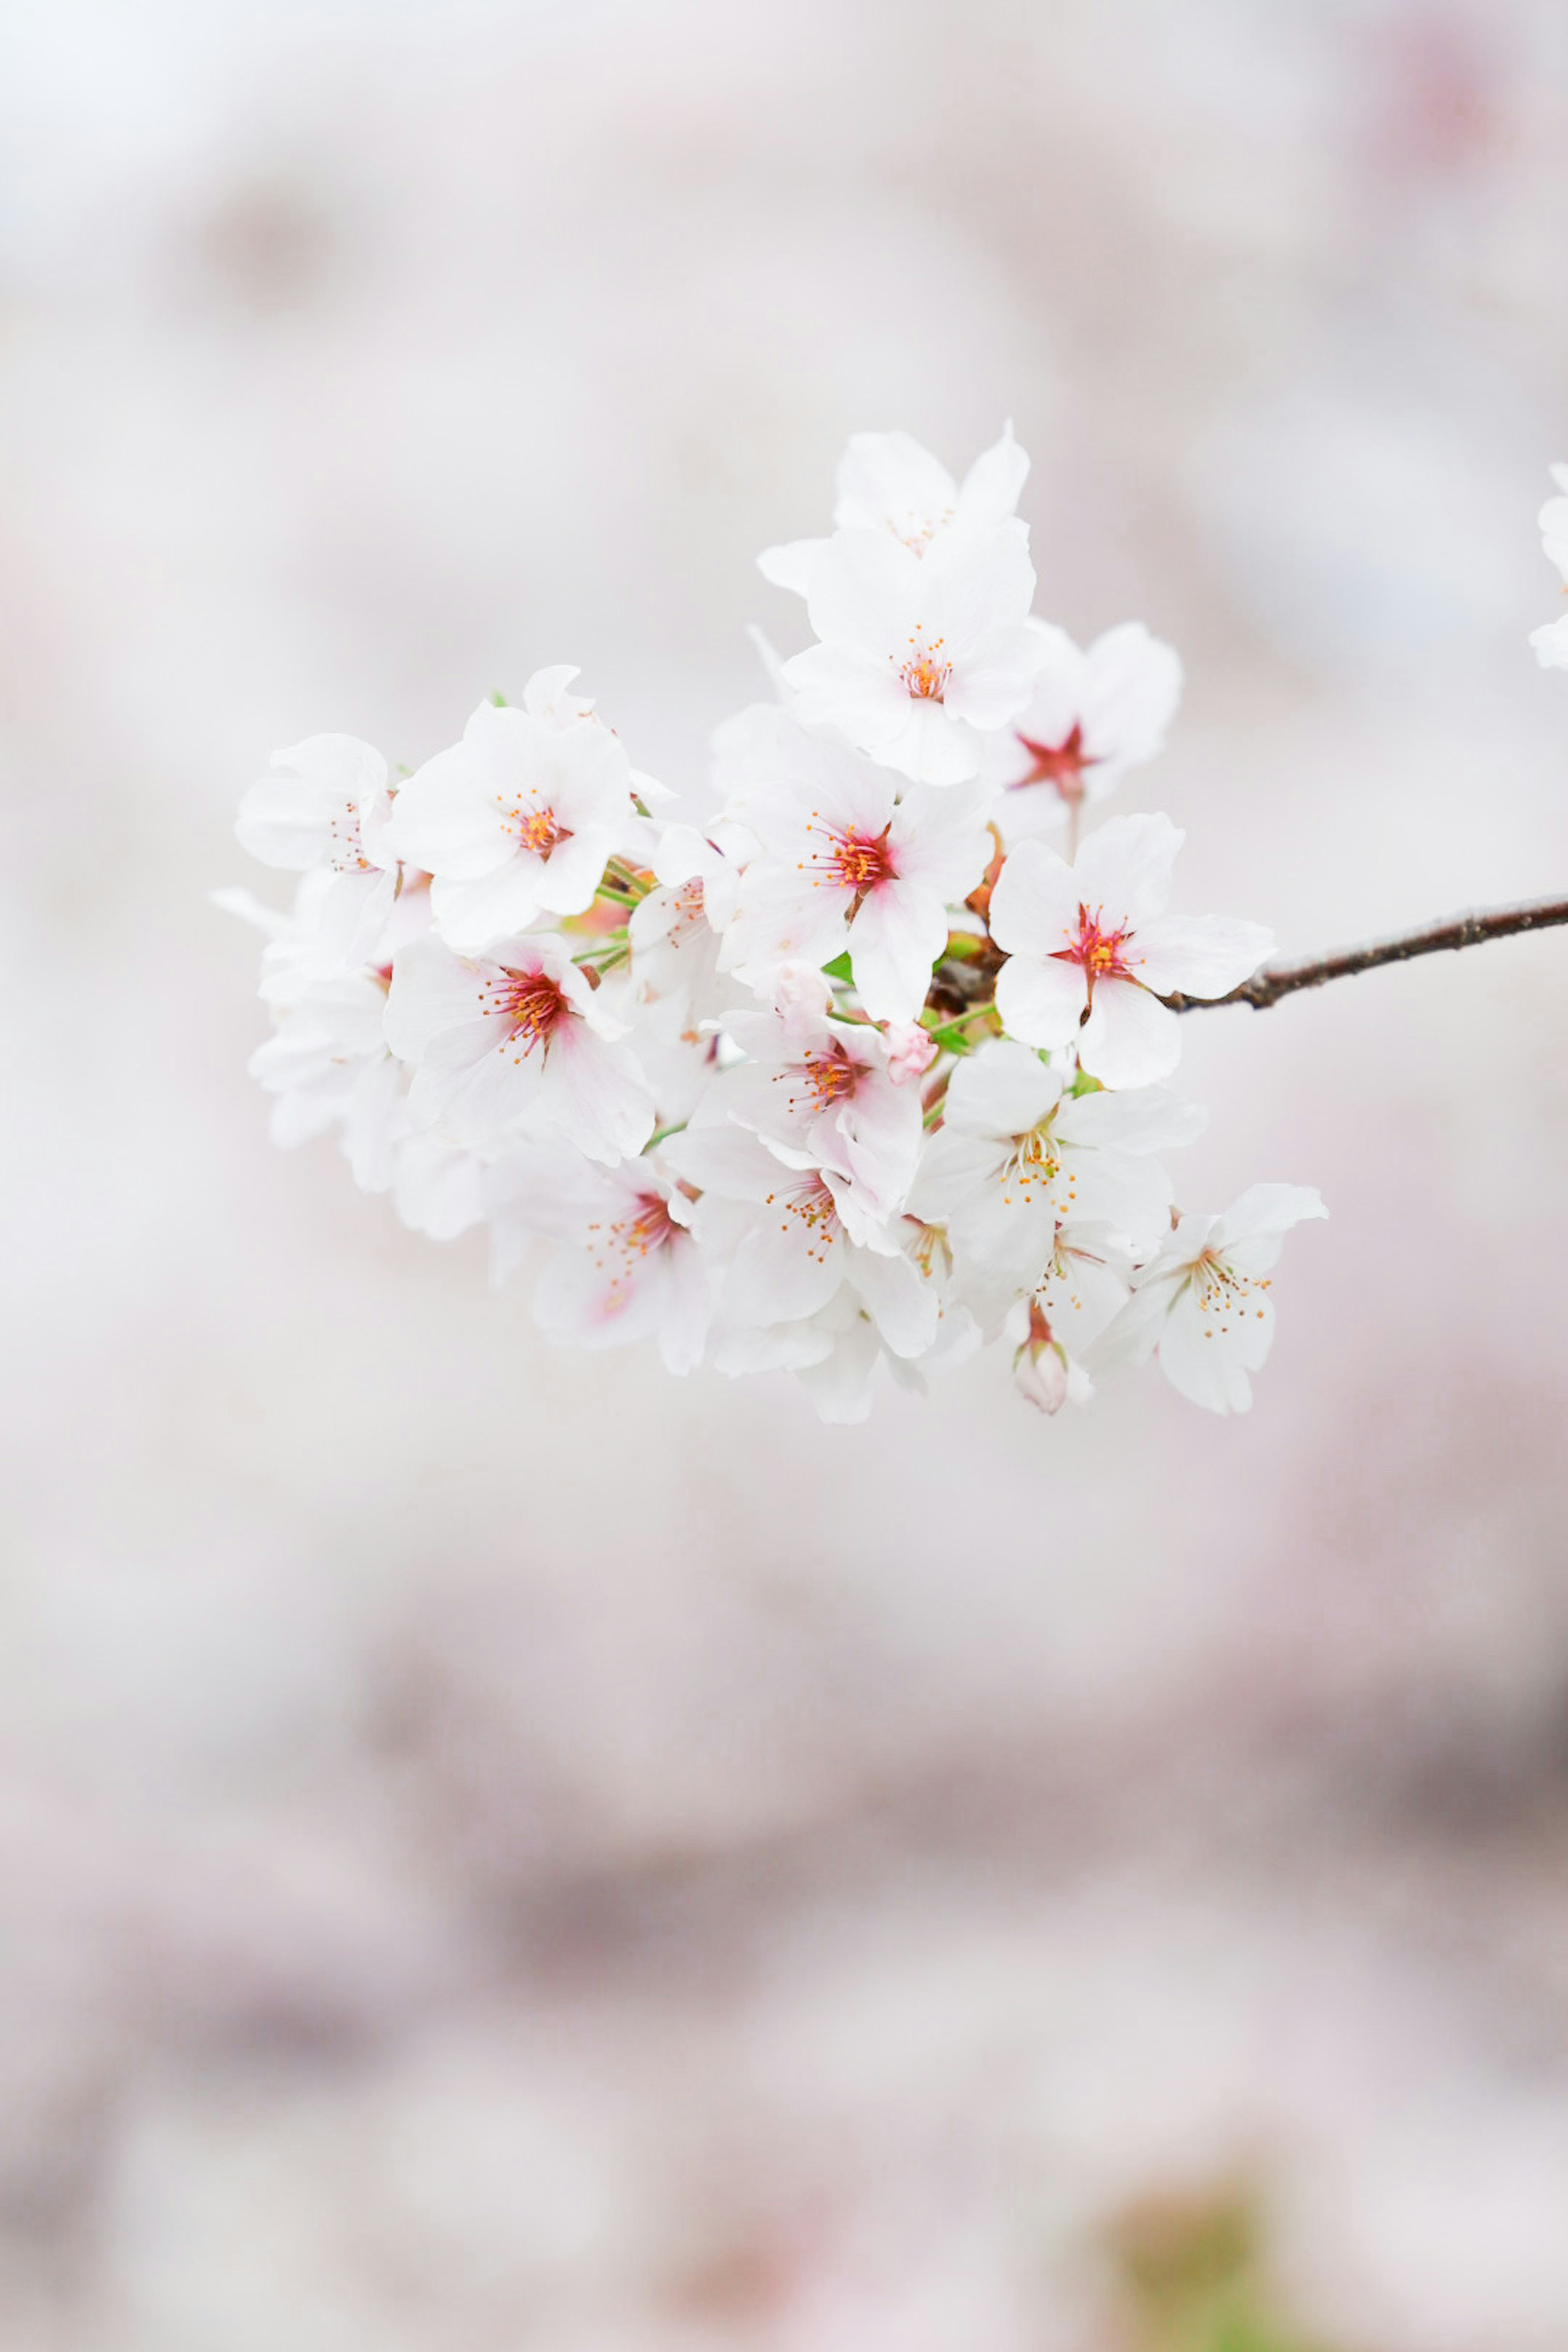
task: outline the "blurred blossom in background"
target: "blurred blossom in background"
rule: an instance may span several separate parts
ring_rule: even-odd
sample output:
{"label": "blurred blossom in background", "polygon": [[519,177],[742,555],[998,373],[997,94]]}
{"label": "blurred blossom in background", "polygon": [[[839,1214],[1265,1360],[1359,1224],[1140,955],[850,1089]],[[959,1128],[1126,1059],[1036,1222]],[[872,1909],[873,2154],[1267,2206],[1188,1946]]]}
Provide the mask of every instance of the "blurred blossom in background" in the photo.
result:
{"label": "blurred blossom in background", "polygon": [[1188,826],[1183,901],[1268,922],[1289,954],[1568,883],[1568,693],[1525,644],[1556,595],[1533,520],[1568,435],[1568,20],[1559,0],[805,0],[784,11],[710,0],[12,0],[0,19],[0,704],[7,1151],[0,1866],[0,2340],[16,2352],[1558,2352],[1568,2340],[1568,1571],[1562,1489],[1568,951],[1552,933],[1191,1024],[1182,1083],[1215,1117],[1184,1167],[1186,1206],[1219,1207],[1256,1177],[1321,1185],[1334,1222],[1280,1278],[1280,1337],[1250,1420],[1214,1421],[1148,1381],[1050,1424],[1014,1405],[1005,1362],[830,1430],[787,1382],[671,1381],[653,1357],[551,1351],[470,1239],[437,1251],[354,1191],[331,1146],[279,1156],[244,1061],[264,1032],[252,938],[206,900],[247,871],[231,815],[275,746],[342,728],[413,765],[452,739],[481,695],[570,660],[644,768],[700,794],[710,725],[758,688],[749,620],[794,650],[799,616],[753,553],[826,526],[833,462],[851,430],[906,427],[961,469],[1011,415],[1026,448],[1039,608],[1083,637],[1135,616],[1182,648],[1190,690],[1168,754],[1122,795]]}

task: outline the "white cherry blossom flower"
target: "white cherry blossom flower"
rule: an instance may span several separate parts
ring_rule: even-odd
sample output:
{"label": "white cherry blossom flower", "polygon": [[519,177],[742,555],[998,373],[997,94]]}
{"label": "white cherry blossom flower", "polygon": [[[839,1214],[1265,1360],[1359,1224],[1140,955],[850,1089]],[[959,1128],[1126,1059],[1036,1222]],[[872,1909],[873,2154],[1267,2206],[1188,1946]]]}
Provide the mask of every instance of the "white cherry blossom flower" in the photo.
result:
{"label": "white cherry blossom flower", "polygon": [[641,1002],[674,1001],[699,1019],[720,1009],[718,962],[722,936],[732,917],[741,877],[732,828],[717,824],[711,835],[685,824],[667,823],[662,828],[651,866],[658,883],[632,909],[627,925],[634,984]]}
{"label": "white cherry blossom flower", "polygon": [[578,915],[591,904],[609,857],[621,848],[636,814],[631,766],[616,737],[592,717],[574,716],[548,698],[541,709],[482,703],[470,718],[460,742],[428,761],[399,791],[385,835],[392,849],[431,873],[433,914],[443,937],[458,953],[476,953],[533,925],[541,917]]}
{"label": "white cherry blossom flower", "polygon": [[249,1072],[276,1098],[269,1127],[273,1141],[289,1149],[338,1126],[343,1129],[343,1147],[356,1182],[365,1191],[384,1192],[395,1181],[396,1145],[407,1129],[406,1074],[388,1049],[384,1028],[387,992],[383,977],[365,971],[321,979],[296,994],[279,1016],[275,1033],[250,1056]]}
{"label": "white cherry blossom flower", "polygon": [[691,1204],[656,1150],[626,1160],[613,1169],[595,1165],[569,1144],[540,1144],[494,1171],[489,1196],[491,1213],[544,1239],[548,1244],[534,1292],[534,1319],[547,1336],[568,1344],[605,1349],[654,1338],[667,1370],[683,1375],[700,1362],[712,1310],[710,1270],[689,1230]]}
{"label": "white cherry blossom flower", "polygon": [[[1000,440],[975,461],[961,488],[940,462],[905,432],[853,435],[837,470],[837,498],[833,518],[835,530],[884,530],[918,556],[948,530],[984,530],[1012,522],[1028,470],[1029,459],[1015,440],[1009,422]],[[814,558],[831,542],[822,538],[772,547],[758,557],[759,568],[772,583],[807,595]]]}
{"label": "white cherry blossom flower", "polygon": [[396,959],[386,1011],[386,1034],[394,1051],[415,1068],[409,1103],[418,1125],[444,1124],[458,1141],[481,1150],[510,1131],[557,1132],[607,1164],[640,1150],[653,1130],[653,1106],[635,1056],[620,1040],[624,1027],[602,1008],[559,939],[543,936],[502,940],[483,961],[460,959],[438,938],[417,942]]}
{"label": "white cherry blossom flower", "polygon": [[847,950],[860,1002],[875,1021],[914,1022],[924,1003],[932,968],[948,939],[948,906],[978,885],[990,856],[992,841],[969,793],[899,793],[898,778],[865,759],[792,728],[780,740],[779,760],[765,794],[759,785],[747,801],[747,820],[760,845],[742,877],[736,908],[721,961],[766,994],[784,961],[827,962]]}
{"label": "white cherry blossom flower", "polygon": [[1051,1415],[1065,1402],[1084,1403],[1093,1394],[1093,1385],[1080,1358],[1114,1319],[1128,1299],[1131,1258],[1122,1237],[1110,1226],[1079,1223],[1058,1225],[1044,1276],[1018,1312],[1023,1334],[1014,1358],[1015,1382],[1026,1400]]}
{"label": "white cherry blossom flower", "polygon": [[987,740],[982,773],[1004,796],[994,817],[1005,837],[1013,842],[1062,823],[1075,808],[1104,799],[1130,770],[1157,755],[1180,701],[1183,676],[1179,656],[1140,624],[1125,624],[1106,632],[1084,651],[1062,629],[1037,620],[1031,623],[1046,656],[1030,702],[1004,730]]}
{"label": "white cherry blossom flower", "polygon": [[[866,1228],[864,1243],[852,1239],[842,1211],[847,1187],[831,1171],[784,1166],[758,1136],[731,1124],[690,1128],[663,1146],[668,1163],[702,1195],[693,1209],[692,1225],[700,1242],[726,1265],[722,1306],[727,1331],[803,1325],[826,1308],[847,1286],[893,1354],[906,1359],[921,1355],[936,1336],[940,1307],[897,1239]],[[719,1355],[720,1369],[733,1368],[733,1357]]]}
{"label": "white cherry blossom flower", "polygon": [[774,1011],[728,1014],[724,1032],[748,1058],[718,1078],[709,1097],[710,1116],[725,1116],[761,1136],[787,1165],[829,1171],[843,1182],[836,1188],[839,1209],[857,1238],[864,1238],[866,1223],[883,1225],[901,1209],[913,1179],[922,1143],[921,1097],[891,1070],[887,1045],[877,1027],[832,1017],[832,991],[819,971],[786,967]]}
{"label": "white cherry blossom flower", "polygon": [[1156,1255],[1135,1275],[1130,1302],[1106,1333],[1097,1360],[1142,1362],[1157,1352],[1165,1377],[1187,1400],[1219,1413],[1246,1412],[1251,1404],[1250,1374],[1262,1368],[1273,1342],[1274,1311],[1269,1280],[1286,1234],[1300,1221],[1328,1214],[1319,1193],[1310,1188],[1266,1183],[1251,1187],[1221,1216],[1183,1216]]}
{"label": "white cherry blossom flower", "polygon": [[236,825],[237,837],[249,854],[269,866],[301,873],[321,868],[330,880],[318,895],[314,909],[321,943],[331,959],[347,965],[372,961],[398,890],[397,856],[385,837],[392,805],[385,760],[372,746],[348,735],[321,734],[274,754],[270,772],[245,794]]}
{"label": "white cherry blossom flower", "polygon": [[1009,955],[995,983],[996,1010],[1012,1037],[1053,1051],[1074,1045],[1082,1066],[1109,1087],[1144,1087],[1170,1074],[1180,1057],[1178,1017],[1159,998],[1176,990],[1199,998],[1219,997],[1248,977],[1273,950],[1273,935],[1258,924],[1224,918],[1183,918],[1163,913],[1183,835],[1163,814],[1114,819],[1090,836],[1071,866],[1039,840],[1024,841],[1009,854],[991,894],[988,919],[994,939]]}
{"label": "white cherry blossom flower", "polygon": [[1027,705],[1042,656],[1039,640],[1026,622],[1036,579],[1020,533],[1004,529],[944,532],[919,556],[884,530],[841,531],[811,562],[808,614],[820,642],[785,663],[783,673],[803,725],[837,730],[852,745],[912,780],[944,786],[973,777],[980,767],[983,731],[1003,727]]}
{"label": "white cherry blossom flower", "polygon": [[1108,1226],[1133,1247],[1152,1247],[1168,1225],[1173,1186],[1156,1154],[1191,1141],[1203,1125],[1203,1114],[1159,1088],[1125,1095],[1065,1092],[1063,1074],[1016,1042],[999,1039],[983,1046],[953,1071],[942,1106],[942,1126],[930,1139],[910,1200],[910,1213],[942,1231],[953,1260],[955,1290],[988,1333],[994,1334],[1018,1298],[1049,1281],[1060,1227]]}

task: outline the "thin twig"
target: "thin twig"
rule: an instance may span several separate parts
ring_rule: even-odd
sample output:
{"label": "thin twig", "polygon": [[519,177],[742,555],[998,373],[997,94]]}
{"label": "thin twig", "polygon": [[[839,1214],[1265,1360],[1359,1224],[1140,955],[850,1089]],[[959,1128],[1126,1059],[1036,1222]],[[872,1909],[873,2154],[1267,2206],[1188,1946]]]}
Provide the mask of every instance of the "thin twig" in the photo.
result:
{"label": "thin twig", "polygon": [[1321,956],[1267,965],[1224,996],[1208,1000],[1175,992],[1162,1000],[1179,1013],[1241,1002],[1266,1010],[1288,994],[1384,965],[1568,922],[1568,898],[1559,897],[1492,908],[1474,909],[1380,940],[1367,942]]}

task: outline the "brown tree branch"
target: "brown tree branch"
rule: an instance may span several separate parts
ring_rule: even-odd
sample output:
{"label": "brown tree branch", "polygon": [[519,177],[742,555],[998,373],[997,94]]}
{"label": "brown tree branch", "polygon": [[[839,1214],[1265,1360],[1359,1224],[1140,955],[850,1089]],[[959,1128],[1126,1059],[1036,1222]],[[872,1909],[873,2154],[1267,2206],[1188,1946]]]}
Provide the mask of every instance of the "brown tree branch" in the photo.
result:
{"label": "brown tree branch", "polygon": [[1162,1000],[1179,1013],[1244,1002],[1256,1009],[1268,1009],[1286,995],[1381,966],[1441,951],[1463,949],[1491,940],[1568,923],[1568,898],[1556,897],[1493,908],[1474,909],[1400,933],[1316,957],[1267,965],[1226,995],[1204,1000],[1176,992]]}

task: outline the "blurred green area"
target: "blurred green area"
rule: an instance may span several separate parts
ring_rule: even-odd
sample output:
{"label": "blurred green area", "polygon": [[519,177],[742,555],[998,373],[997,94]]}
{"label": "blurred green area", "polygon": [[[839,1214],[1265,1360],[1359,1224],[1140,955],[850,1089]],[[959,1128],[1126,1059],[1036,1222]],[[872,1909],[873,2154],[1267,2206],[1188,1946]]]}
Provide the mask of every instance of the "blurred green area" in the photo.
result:
{"label": "blurred green area", "polygon": [[1211,2191],[1143,2200],[1122,2214],[1110,2231],[1109,2252],[1126,2308],[1128,2352],[1348,2352],[1297,2327],[1283,2310],[1266,2267],[1264,2226],[1256,2195],[1245,2187],[1226,2184]]}

